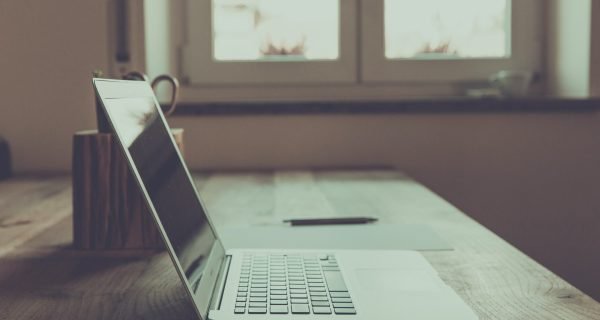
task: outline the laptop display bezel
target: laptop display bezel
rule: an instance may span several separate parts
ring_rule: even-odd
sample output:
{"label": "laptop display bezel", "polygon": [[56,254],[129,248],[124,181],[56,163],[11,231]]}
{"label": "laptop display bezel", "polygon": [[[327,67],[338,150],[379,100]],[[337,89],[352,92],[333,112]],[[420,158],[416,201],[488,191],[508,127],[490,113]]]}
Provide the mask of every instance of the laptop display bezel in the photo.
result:
{"label": "laptop display bezel", "polygon": [[[139,81],[104,79],[93,79],[93,84],[102,112],[110,126],[111,132],[115,137],[139,188],[150,211],[179,277],[193,303],[195,309],[201,319],[207,319],[213,290],[217,282],[218,274],[225,257],[225,251],[209,214],[200,197],[198,199],[206,216],[207,221],[215,236],[215,240],[208,256],[200,287],[196,287],[194,283],[190,283],[170,241],[131,155],[128,149],[124,144],[112,120],[105,104],[105,99],[117,99],[138,98],[151,99],[165,128],[170,132],[171,130],[159,106],[160,106],[152,89],[147,82]],[[199,194],[188,169],[172,135],[168,137],[174,146],[187,177],[197,196]]]}

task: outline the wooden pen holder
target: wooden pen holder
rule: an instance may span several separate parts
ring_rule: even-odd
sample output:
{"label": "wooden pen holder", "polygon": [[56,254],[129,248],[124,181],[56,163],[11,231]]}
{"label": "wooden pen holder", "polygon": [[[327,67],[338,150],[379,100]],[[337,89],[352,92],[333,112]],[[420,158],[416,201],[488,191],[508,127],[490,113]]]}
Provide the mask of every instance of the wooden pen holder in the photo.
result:
{"label": "wooden pen holder", "polygon": [[[74,246],[79,249],[100,250],[141,249],[163,249],[164,245],[153,219],[152,215],[147,208],[146,203],[130,170],[120,147],[112,134],[108,133],[100,133],[91,130],[78,132],[74,135],[73,142],[72,175],[73,197],[73,238]],[[183,154],[183,129],[172,129],[172,133],[179,148]]]}

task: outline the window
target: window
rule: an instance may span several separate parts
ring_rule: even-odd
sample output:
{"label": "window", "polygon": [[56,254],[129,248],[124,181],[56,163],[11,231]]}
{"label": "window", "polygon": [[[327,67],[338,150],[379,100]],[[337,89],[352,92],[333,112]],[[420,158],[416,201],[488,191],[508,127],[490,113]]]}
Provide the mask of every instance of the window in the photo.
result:
{"label": "window", "polygon": [[542,68],[542,0],[322,0],[186,0],[186,42],[183,53],[183,69],[190,83],[205,86],[268,84],[317,85],[321,84],[362,86],[371,84],[441,84],[486,81],[491,74],[503,69],[523,69],[538,71]]}
{"label": "window", "polygon": [[437,83],[485,81],[492,74],[500,70],[512,69],[541,70],[542,36],[542,0],[422,0],[418,1],[402,0],[373,1],[367,6],[363,5],[362,46],[362,82],[394,82]]}
{"label": "window", "polygon": [[214,59],[218,61],[301,61],[336,60],[339,55],[339,0],[257,0],[253,1],[243,0],[213,0],[213,48]]}
{"label": "window", "polygon": [[422,0],[418,1],[404,0],[385,0],[384,5],[385,58],[390,59],[435,59],[505,58],[510,56],[510,0]]}
{"label": "window", "polygon": [[351,83],[356,81],[356,6],[354,0],[189,0],[188,5],[188,43],[185,54],[185,69],[189,71],[189,77],[192,83],[201,84],[246,84]]}

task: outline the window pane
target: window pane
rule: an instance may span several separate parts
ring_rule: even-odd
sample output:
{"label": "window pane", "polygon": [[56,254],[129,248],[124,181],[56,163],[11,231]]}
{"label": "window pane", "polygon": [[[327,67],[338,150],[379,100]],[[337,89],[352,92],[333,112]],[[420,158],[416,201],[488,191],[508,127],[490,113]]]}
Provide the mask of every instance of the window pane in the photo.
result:
{"label": "window pane", "polygon": [[339,55],[339,0],[213,0],[213,40],[214,56],[216,60],[237,60],[245,61],[262,60],[271,61],[336,60]]}
{"label": "window pane", "polygon": [[391,59],[399,58],[426,59],[481,58],[506,57],[510,56],[510,0],[385,0],[385,50],[386,58]]}

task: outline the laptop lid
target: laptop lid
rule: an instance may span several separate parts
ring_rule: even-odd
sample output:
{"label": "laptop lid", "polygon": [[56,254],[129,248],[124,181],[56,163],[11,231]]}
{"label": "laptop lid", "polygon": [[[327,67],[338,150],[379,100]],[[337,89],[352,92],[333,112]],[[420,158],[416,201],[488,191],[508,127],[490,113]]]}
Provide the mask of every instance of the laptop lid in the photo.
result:
{"label": "laptop lid", "polygon": [[224,257],[224,250],[199,196],[189,172],[171,134],[167,123],[151,88],[147,82],[103,79],[94,79],[93,83],[103,111],[123,151],[129,166],[152,214],[175,266],[202,319],[207,319],[211,295],[215,286],[219,269]]}

